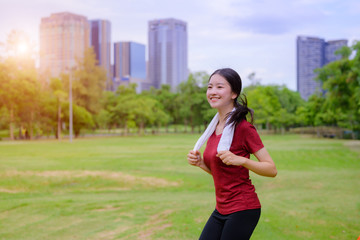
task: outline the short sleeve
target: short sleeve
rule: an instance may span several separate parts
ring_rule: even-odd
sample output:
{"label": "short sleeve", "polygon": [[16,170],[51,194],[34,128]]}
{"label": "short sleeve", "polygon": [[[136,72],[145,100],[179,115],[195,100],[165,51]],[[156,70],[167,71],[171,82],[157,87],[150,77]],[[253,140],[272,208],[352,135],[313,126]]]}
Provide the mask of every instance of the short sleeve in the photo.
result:
{"label": "short sleeve", "polygon": [[244,131],[245,141],[244,141],[246,149],[249,153],[254,153],[263,148],[264,146],[260,137],[257,131],[253,125],[247,122],[244,127]]}

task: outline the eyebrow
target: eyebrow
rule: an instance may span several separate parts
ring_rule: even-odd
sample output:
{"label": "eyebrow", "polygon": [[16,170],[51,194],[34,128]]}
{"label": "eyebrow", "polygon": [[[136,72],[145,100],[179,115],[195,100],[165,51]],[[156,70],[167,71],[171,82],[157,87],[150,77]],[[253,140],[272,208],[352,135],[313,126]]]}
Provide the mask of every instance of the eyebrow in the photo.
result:
{"label": "eyebrow", "polygon": [[[215,85],[226,85],[223,83],[217,83]],[[210,85],[213,85],[212,83],[208,83],[208,87]]]}

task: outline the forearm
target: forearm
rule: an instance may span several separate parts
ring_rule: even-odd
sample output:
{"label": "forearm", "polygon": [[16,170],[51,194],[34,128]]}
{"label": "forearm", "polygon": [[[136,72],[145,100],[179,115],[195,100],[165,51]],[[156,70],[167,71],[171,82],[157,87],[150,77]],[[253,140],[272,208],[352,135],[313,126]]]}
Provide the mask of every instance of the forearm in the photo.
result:
{"label": "forearm", "polygon": [[198,167],[200,168],[211,175],[212,175],[211,170],[204,164],[202,164]]}
{"label": "forearm", "polygon": [[264,176],[270,177],[274,177],[277,175],[277,171],[275,166],[276,165],[270,162],[260,162],[249,159],[244,157],[239,157],[245,162],[241,165],[259,175]]}

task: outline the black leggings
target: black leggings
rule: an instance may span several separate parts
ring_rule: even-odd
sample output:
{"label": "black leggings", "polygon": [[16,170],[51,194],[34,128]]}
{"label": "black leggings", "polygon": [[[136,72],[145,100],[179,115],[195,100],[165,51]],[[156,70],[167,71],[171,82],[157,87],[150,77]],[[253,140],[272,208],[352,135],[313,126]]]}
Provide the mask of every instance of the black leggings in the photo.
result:
{"label": "black leggings", "polygon": [[227,215],[222,215],[215,209],[214,211],[208,220],[200,236],[199,240],[249,240],[258,222],[261,213],[261,209],[257,209],[247,210],[237,212]]}

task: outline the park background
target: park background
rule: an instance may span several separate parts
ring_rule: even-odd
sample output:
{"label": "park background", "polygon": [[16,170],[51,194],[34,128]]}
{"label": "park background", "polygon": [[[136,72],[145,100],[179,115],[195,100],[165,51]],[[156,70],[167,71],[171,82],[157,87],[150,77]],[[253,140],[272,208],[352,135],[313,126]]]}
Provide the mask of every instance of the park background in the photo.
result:
{"label": "park background", "polygon": [[[69,131],[69,112],[73,114],[73,129],[76,137],[87,133],[97,134],[101,133],[106,134],[117,133],[123,135],[135,132],[141,135],[147,133],[159,133],[163,127],[167,133],[171,129],[178,133],[180,125],[184,132],[201,132],[213,117],[215,110],[210,108],[205,97],[209,76],[207,72],[191,72],[187,80],[179,84],[176,91],[171,91],[169,85],[162,85],[160,89],[152,88],[148,91],[136,92],[136,84],[122,85],[114,92],[104,90],[107,72],[98,65],[92,47],[87,50],[83,59],[78,59],[77,68],[56,78],[44,79],[37,73],[32,55],[17,55],[19,38],[23,36],[22,32],[12,31],[6,44],[9,53],[0,64],[0,126],[2,138],[23,139],[50,138],[54,136],[59,139]],[[351,47],[345,46],[336,51],[342,58],[315,70],[317,74],[317,81],[321,82],[323,90],[316,92],[306,101],[301,98],[298,92],[289,89],[284,85],[262,85],[255,72],[245,77],[251,83],[242,90],[250,107],[255,113],[255,125],[260,130],[284,133],[290,131],[302,133],[315,133],[319,136],[359,139],[360,121],[360,42],[355,42]],[[71,92],[72,111],[69,111],[69,97]],[[70,76],[73,80],[72,89],[69,88]]]}
{"label": "park background", "polygon": [[[137,94],[135,85],[121,86],[114,92],[103,91],[107,73],[97,65],[93,52],[90,48],[72,72],[47,81],[37,74],[32,55],[22,55],[17,41],[25,35],[18,31],[11,31],[2,46],[6,53],[1,56],[0,69],[0,166],[0,239],[196,239],[215,205],[215,197],[211,176],[187,164],[186,155],[215,113],[208,105],[205,95],[209,73],[205,71],[193,71],[185,82],[173,93],[167,85]],[[355,41],[351,45],[337,51],[343,58],[316,70],[324,91],[315,94],[305,101],[297,93],[283,84],[264,84],[268,80],[258,76],[256,71],[241,77],[248,83],[243,90],[249,105],[254,111],[255,124],[278,169],[278,176],[273,179],[251,175],[263,207],[261,220],[252,239],[357,239],[360,234],[360,175],[360,145],[359,141],[360,119],[360,44]],[[73,77],[73,127],[76,138],[69,142],[69,76]]]}
{"label": "park background", "polygon": [[[75,79],[73,87],[74,99],[74,132],[78,138],[70,142],[67,135],[68,123],[68,75],[52,79],[47,85],[38,79],[32,65],[9,57],[1,63],[1,126],[3,139],[0,143],[0,239],[196,239],[215,205],[215,199],[211,176],[187,164],[186,155],[215,112],[209,108],[205,95],[208,77],[206,72],[191,73],[188,80],[180,85],[177,92],[171,92],[168,86],[137,94],[133,85],[120,87],[116,92],[103,92],[104,72],[95,63],[94,53],[90,50],[73,75]],[[358,139],[359,121],[359,59],[359,44],[341,49],[344,58],[319,69],[319,81],[323,81],[326,94],[316,93],[305,102],[298,94],[284,86],[270,85],[261,85],[254,74],[247,76],[252,83],[244,89],[250,107],[255,112],[255,123],[265,144],[276,164],[279,172],[275,180],[251,174],[263,207],[261,220],[252,239],[355,239],[359,236],[360,202],[359,190],[360,178],[360,143]]]}

